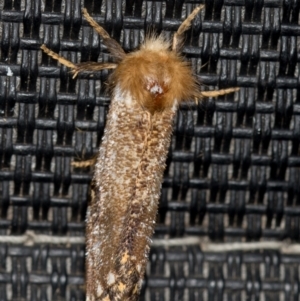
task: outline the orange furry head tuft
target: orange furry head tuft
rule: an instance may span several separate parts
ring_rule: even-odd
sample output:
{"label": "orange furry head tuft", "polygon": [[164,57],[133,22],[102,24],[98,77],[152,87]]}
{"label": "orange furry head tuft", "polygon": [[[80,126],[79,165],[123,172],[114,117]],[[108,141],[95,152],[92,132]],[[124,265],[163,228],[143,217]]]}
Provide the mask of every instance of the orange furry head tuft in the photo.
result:
{"label": "orange furry head tuft", "polygon": [[180,101],[189,99],[199,97],[200,93],[199,86],[192,72],[190,67],[177,52],[170,50],[170,44],[164,40],[161,36],[157,37],[150,37],[143,43],[140,49],[125,56],[111,76],[110,83],[114,88],[117,84],[122,92],[129,91],[133,98],[137,102],[144,108],[148,110],[152,113],[163,110],[177,105]]}

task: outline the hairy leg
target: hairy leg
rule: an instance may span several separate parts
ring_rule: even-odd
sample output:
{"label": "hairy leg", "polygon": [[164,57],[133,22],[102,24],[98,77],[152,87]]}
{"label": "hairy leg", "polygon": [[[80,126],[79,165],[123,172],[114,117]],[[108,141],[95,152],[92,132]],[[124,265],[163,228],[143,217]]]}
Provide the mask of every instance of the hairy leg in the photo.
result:
{"label": "hairy leg", "polygon": [[56,53],[51,50],[48,48],[43,44],[41,48],[46,54],[59,62],[63,65],[64,65],[72,69],[73,77],[74,79],[78,74],[79,72],[86,71],[100,71],[104,69],[115,69],[117,66],[117,64],[111,63],[105,63],[89,62],[85,62],[77,64],[75,64]]}
{"label": "hairy leg", "polygon": [[239,91],[239,88],[229,88],[227,89],[218,90],[210,91],[201,91],[200,93],[202,97],[216,97],[221,96],[238,91]]}

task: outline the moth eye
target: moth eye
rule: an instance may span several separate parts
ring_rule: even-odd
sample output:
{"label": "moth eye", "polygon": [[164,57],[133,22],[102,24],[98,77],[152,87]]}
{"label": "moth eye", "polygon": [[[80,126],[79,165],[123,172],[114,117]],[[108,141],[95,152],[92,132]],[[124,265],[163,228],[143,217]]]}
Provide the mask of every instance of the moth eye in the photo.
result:
{"label": "moth eye", "polygon": [[162,96],[169,90],[168,85],[164,80],[163,82],[156,80],[152,79],[148,79],[146,83],[145,88],[151,95],[154,99],[159,98]]}
{"label": "moth eye", "polygon": [[165,91],[164,86],[159,83],[158,81],[154,80],[148,80],[146,84],[146,90],[148,91],[154,96],[162,95]]}

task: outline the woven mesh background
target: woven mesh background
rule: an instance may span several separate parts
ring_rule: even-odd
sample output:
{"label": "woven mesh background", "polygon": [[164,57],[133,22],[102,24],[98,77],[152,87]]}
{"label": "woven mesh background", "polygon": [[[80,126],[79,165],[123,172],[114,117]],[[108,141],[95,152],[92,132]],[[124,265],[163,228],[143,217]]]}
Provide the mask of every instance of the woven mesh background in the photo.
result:
{"label": "woven mesh background", "polygon": [[[106,71],[92,74],[82,74],[73,81],[68,69],[41,53],[39,48],[42,43],[74,62],[87,61],[111,61],[109,56],[99,37],[81,17],[81,8],[85,6],[95,19],[128,51],[138,47],[148,30],[164,31],[169,37],[199,2],[168,1],[116,0],[99,1],[1,0],[0,5],[0,77],[0,300],[84,300],[84,223],[91,170],[73,168],[70,163],[75,159],[87,159],[96,154],[104,128],[109,99],[105,91]],[[300,33],[299,18],[300,0],[277,1],[206,0],[206,7],[194,21],[192,28],[187,34],[183,53],[203,83],[203,90],[240,86],[240,92],[216,99],[208,99],[197,105],[189,103],[181,106],[174,128],[174,134],[163,185],[155,238],[198,237],[200,242],[232,243],[237,242],[300,242],[300,161],[299,150],[300,134],[299,37]],[[228,301],[249,300],[299,300],[300,253],[288,254],[282,250],[230,251],[205,251],[199,246],[186,246],[182,243],[176,247],[154,247],[151,252],[149,266],[140,300]]]}

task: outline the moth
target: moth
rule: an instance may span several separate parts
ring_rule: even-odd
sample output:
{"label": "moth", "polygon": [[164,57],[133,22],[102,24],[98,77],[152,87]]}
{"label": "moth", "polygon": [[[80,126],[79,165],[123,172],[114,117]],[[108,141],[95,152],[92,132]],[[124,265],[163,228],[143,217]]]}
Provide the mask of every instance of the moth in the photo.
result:
{"label": "moth", "polygon": [[[104,69],[114,69],[109,79],[109,88],[111,95],[111,102],[106,125],[95,167],[91,187],[91,202],[87,215],[86,238],[86,301],[133,301],[138,300],[147,262],[150,245],[150,239],[153,234],[164,169],[171,138],[173,121],[179,105],[183,101],[192,99],[196,101],[204,97],[222,95],[236,91],[237,88],[201,93],[200,86],[189,65],[180,55],[184,37],[184,33],[203,6],[197,6],[181,25],[175,34],[171,43],[162,36],[149,35],[137,51],[126,54],[120,45],[110,37],[108,33],[91,18],[84,8],[83,14],[88,22],[100,35],[104,43],[114,59],[115,63],[89,63],[74,64],[48,49],[44,44],[41,48],[44,52],[61,63],[71,68],[74,76],[83,71],[98,71]],[[89,162],[80,164],[82,166],[92,164]]]}

